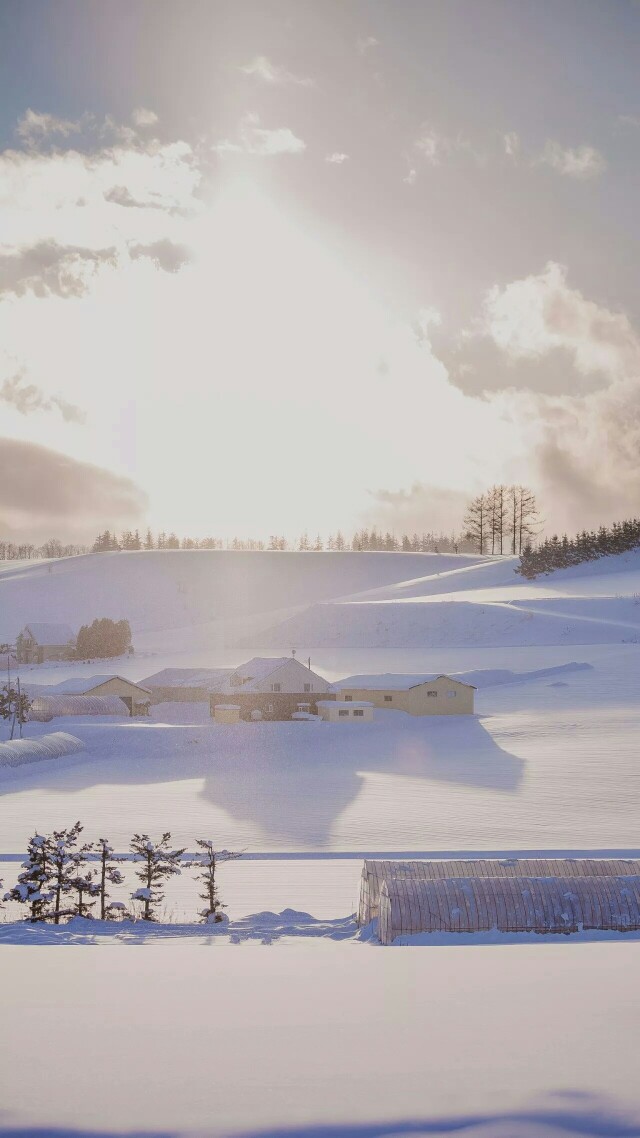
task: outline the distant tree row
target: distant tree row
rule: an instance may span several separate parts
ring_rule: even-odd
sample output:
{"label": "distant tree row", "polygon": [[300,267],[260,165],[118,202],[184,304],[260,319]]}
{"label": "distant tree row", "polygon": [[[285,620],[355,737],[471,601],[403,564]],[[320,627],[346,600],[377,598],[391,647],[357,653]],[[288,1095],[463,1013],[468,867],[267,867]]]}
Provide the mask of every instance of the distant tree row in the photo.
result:
{"label": "distant tree row", "polygon": [[267,541],[252,538],[244,539],[236,537],[224,540],[220,538],[210,537],[199,539],[187,537],[180,538],[173,532],[167,533],[163,531],[155,535],[149,529],[143,539],[138,531],[127,531],[119,537],[108,530],[98,535],[92,547],[93,552],[129,550],[225,549],[243,551],[263,550],[298,551],[348,551],[467,552],[475,548],[474,541],[468,534],[442,533],[403,534],[399,537],[389,531],[382,533],[375,527],[369,530],[365,528],[357,531],[349,538],[339,530],[325,539],[319,534],[313,539],[305,532],[294,542],[281,535],[271,535]]}
{"label": "distant tree row", "polygon": [[4,896],[4,901],[16,902],[27,907],[26,920],[33,922],[49,921],[56,925],[74,917],[99,917],[103,920],[130,919],[137,916],[146,921],[156,921],[164,896],[163,887],[168,878],[186,868],[193,871],[202,891],[198,895],[205,904],[198,914],[204,924],[224,920],[224,907],[219,896],[217,869],[220,864],[241,857],[241,853],[217,849],[211,840],[197,839],[199,852],[184,859],[185,849],[171,849],[171,833],[166,831],[158,841],[152,841],[146,833],[134,834],[130,843],[136,875],[141,884],[130,896],[130,901],[137,903],[133,910],[123,902],[111,900],[111,887],[125,884],[119,865],[126,859],[115,855],[113,847],[104,837],[93,843],[81,843],[82,824],[78,821],[72,826],[45,836],[36,833],[29,841],[27,855],[16,883]]}
{"label": "distant tree row", "polygon": [[81,659],[106,658],[118,657],[125,654],[131,645],[132,636],[129,621],[125,619],[117,621],[107,618],[93,620],[92,625],[83,625],[78,632],[76,647],[76,655]]}
{"label": "distant tree row", "polygon": [[88,552],[88,547],[76,544],[64,544],[57,539],[53,538],[41,545],[36,545],[32,543],[14,543],[0,539],[0,560],[15,560],[50,559],[74,556]]}
{"label": "distant tree row", "polygon": [[468,505],[464,521],[465,535],[480,554],[503,555],[507,553],[516,554],[521,553],[526,545],[537,532],[539,513],[534,493],[529,488],[519,485],[507,485],[500,484],[475,497]]}
{"label": "distant tree row", "polygon": [[540,543],[534,549],[529,543],[523,548],[519,566],[516,571],[526,578],[531,579],[561,568],[565,568],[606,556],[631,550],[640,546],[640,519],[635,518],[616,523],[609,527],[602,526],[596,531],[583,531],[570,539],[565,533],[562,537],[554,535]]}

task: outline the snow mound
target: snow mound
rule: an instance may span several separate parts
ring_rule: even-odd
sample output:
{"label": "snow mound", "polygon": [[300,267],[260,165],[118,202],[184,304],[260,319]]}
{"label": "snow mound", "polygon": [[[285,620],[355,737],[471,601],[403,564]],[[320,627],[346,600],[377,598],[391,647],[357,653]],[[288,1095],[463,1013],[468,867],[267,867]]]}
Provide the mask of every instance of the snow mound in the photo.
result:
{"label": "snow mound", "polygon": [[0,743],[0,767],[16,767],[49,759],[57,758],[84,750],[85,745],[81,740],[65,732],[55,732],[38,738],[24,738]]}

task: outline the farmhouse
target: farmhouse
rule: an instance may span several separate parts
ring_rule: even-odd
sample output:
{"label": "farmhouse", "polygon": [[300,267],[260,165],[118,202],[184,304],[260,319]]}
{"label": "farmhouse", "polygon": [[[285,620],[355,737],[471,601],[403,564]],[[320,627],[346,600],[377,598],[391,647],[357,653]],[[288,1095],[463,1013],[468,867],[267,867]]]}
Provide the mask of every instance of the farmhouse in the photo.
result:
{"label": "farmhouse", "polygon": [[225,680],[218,694],[212,694],[210,698],[211,716],[215,715],[215,706],[230,703],[239,707],[241,719],[289,720],[294,713],[301,711],[316,714],[319,697],[333,699],[333,693],[329,682],[293,657],[264,658],[254,657],[231,673]]}
{"label": "farmhouse", "polygon": [[17,638],[16,647],[18,662],[22,664],[41,663],[51,660],[64,660],[75,657],[76,637],[69,625],[63,624],[31,623],[24,628]]}
{"label": "farmhouse", "polygon": [[232,674],[233,668],[215,668],[211,669],[195,668],[166,668],[146,678],[142,683],[151,693],[153,703],[168,702],[207,702],[212,693],[220,691],[225,681]]}
{"label": "farmhouse", "polygon": [[629,876],[640,876],[640,859],[603,859],[584,858],[558,859],[522,858],[444,859],[391,861],[366,859],[363,864],[357,920],[360,925],[365,925],[379,916],[380,892],[385,881],[390,889],[395,882],[402,881],[418,886],[426,882],[472,878],[491,879],[514,878],[543,878]]}
{"label": "farmhouse", "polygon": [[[96,675],[91,677],[77,677],[63,681],[56,685],[28,685],[27,692],[30,698],[51,699],[58,702],[56,706],[62,707],[64,700],[71,700],[71,708],[75,697],[83,697],[83,703],[77,705],[77,709],[66,713],[71,714],[106,714],[111,713],[102,702],[106,697],[116,697],[125,705],[131,716],[148,715],[151,698],[151,692],[144,687],[118,675]],[[95,711],[91,711],[87,697],[99,697],[99,702],[95,704]],[[65,714],[62,710],[56,714]],[[80,710],[83,706],[87,710]]]}
{"label": "farmhouse", "polygon": [[456,678],[445,674],[419,675],[388,674],[378,675],[357,675],[335,683],[336,700],[348,702],[359,701],[369,701],[377,708],[402,711],[415,716],[473,714],[475,687]]}

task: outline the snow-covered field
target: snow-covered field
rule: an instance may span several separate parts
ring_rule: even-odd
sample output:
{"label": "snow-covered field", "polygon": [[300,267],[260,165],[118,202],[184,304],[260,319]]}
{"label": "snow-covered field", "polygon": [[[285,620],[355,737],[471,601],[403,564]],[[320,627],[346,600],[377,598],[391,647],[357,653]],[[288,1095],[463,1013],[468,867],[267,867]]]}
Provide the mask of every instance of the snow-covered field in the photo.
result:
{"label": "snow-covered field", "polygon": [[[130,617],[137,655],[105,667],[139,680],[166,665],[236,664],[253,654],[297,651],[330,679],[361,673],[465,671],[478,686],[475,717],[420,719],[381,710],[372,724],[286,723],[213,725],[203,705],[160,705],[150,721],[80,718],[27,727],[30,735],[69,730],[86,748],[75,755],[0,772],[0,874],[10,883],[30,833],[83,821],[87,838],[105,836],[123,853],[134,830],[171,830],[176,844],[190,847],[202,836],[247,856],[222,868],[220,882],[239,945],[220,935],[144,936],[153,952],[132,954],[81,927],[60,931],[74,952],[51,946],[56,936],[0,924],[6,1011],[0,1125],[168,1133],[264,1134],[353,1135],[467,1133],[481,1135],[640,1134],[640,1101],[634,1079],[640,1016],[640,942],[619,937],[598,944],[576,939],[383,948],[359,941],[352,925],[362,854],[552,851],[635,852],[640,848],[640,606],[640,555],[628,553],[528,583],[513,575],[513,561],[414,555],[350,555],[340,570],[329,555],[306,555],[266,563],[264,593],[256,583],[260,555],[245,554],[233,600],[233,564],[178,555],[118,554],[6,571],[0,575],[0,640],[31,619],[79,622],[101,614]],[[53,1056],[28,1097],[17,1083],[17,1064],[36,1030],[59,1030],[64,1027],[65,1056]],[[175,922],[194,919],[196,886],[185,873],[168,887],[164,915]],[[191,1056],[176,1080],[155,1078],[151,1105],[136,1094],[149,1069],[158,1070],[170,1047]],[[24,670],[31,682],[56,682],[97,665],[54,664]],[[94,1088],[95,1063],[80,1044],[98,1030],[106,1075]],[[123,1043],[123,1024],[132,1011],[139,1037]],[[75,1095],[63,1083],[62,1066],[74,1072]],[[96,954],[80,947],[95,940],[103,949]],[[250,915],[295,910],[276,919]],[[143,939],[122,929],[123,944]]]}

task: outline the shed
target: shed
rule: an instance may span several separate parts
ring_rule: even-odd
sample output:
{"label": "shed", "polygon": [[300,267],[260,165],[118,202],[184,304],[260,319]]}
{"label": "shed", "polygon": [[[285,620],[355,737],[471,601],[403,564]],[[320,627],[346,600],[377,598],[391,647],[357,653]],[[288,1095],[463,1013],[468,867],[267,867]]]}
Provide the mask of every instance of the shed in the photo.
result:
{"label": "shed", "polygon": [[219,723],[232,724],[240,723],[240,715],[241,709],[239,705],[229,704],[216,704],[214,707],[214,721]]}
{"label": "shed", "polygon": [[502,932],[568,933],[592,929],[623,932],[640,929],[640,875],[628,876],[577,876],[549,877],[453,878],[418,882],[409,878],[383,882],[380,894],[379,936],[383,944],[390,944],[399,936],[421,933],[472,933],[496,930]]}
{"label": "shed", "polygon": [[546,878],[618,876],[640,876],[640,859],[574,858],[523,858],[449,859],[443,858],[424,860],[365,860],[362,869],[358,915],[358,923],[363,926],[378,917],[381,887],[385,881],[390,885],[397,881],[413,882],[419,885],[424,882],[465,878],[479,878],[484,879],[542,877]]}
{"label": "shed", "polygon": [[372,722],[374,708],[372,703],[368,701],[352,701],[348,703],[341,703],[331,700],[322,700],[317,702],[318,713],[323,721],[332,723],[339,722]]}
{"label": "shed", "polygon": [[212,693],[220,691],[234,669],[228,668],[179,668],[166,668],[144,679],[141,683],[152,692],[152,703],[177,702],[207,702]]}
{"label": "shed", "polygon": [[130,715],[144,715],[148,714],[151,697],[150,691],[141,685],[118,675],[77,676],[53,685],[28,685],[27,690],[30,697],[64,697],[75,696],[118,697],[128,710]]}

